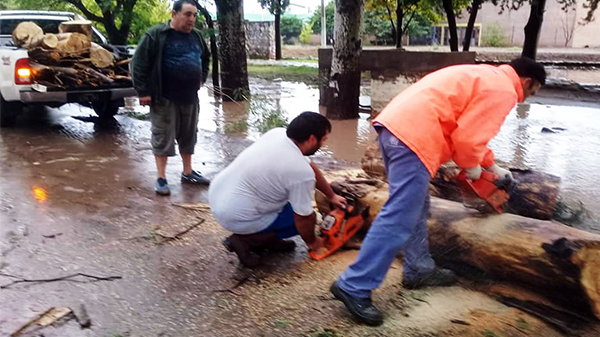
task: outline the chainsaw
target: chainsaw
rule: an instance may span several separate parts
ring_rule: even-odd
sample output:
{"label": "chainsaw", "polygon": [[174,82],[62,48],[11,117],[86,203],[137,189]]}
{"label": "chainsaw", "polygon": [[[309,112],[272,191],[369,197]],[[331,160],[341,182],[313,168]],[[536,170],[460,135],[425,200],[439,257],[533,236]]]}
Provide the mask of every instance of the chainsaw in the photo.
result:
{"label": "chainsaw", "polygon": [[488,171],[483,171],[480,178],[473,180],[466,177],[466,171],[462,170],[457,177],[457,180],[465,193],[470,195],[474,194],[479,198],[484,200],[496,213],[504,213],[504,205],[509,201],[509,190],[511,186],[511,179],[501,179],[493,173]]}
{"label": "chainsaw", "polygon": [[335,208],[330,211],[324,218],[318,228],[318,233],[324,240],[324,249],[309,252],[310,257],[315,260],[321,260],[332,254],[339,249],[359,231],[365,222],[366,209],[359,209],[355,198],[346,197],[348,204],[345,209]]}

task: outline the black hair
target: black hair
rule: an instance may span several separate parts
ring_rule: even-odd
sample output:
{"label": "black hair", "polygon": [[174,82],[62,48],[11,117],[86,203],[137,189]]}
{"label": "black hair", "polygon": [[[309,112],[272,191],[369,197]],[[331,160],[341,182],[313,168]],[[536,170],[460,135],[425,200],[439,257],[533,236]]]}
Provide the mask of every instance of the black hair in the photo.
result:
{"label": "black hair", "polygon": [[307,111],[303,112],[291,121],[287,128],[287,136],[299,143],[302,143],[309,139],[311,135],[314,135],[319,142],[327,133],[331,132],[332,128],[331,124],[327,118],[318,113]]}
{"label": "black hair", "polygon": [[197,4],[195,0],[176,0],[173,5],[173,11],[181,12],[182,8],[184,3],[192,4],[193,6],[197,7]]}
{"label": "black hair", "polygon": [[511,61],[508,65],[512,66],[520,77],[527,77],[537,81],[544,86],[546,79],[546,72],[543,65],[537,62],[530,58],[526,57],[521,57]]}

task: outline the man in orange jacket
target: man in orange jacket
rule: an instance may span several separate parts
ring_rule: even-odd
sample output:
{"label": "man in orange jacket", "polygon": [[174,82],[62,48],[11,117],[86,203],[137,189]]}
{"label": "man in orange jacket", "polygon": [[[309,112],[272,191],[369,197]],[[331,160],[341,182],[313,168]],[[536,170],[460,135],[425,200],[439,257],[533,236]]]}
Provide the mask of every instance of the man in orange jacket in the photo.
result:
{"label": "man in orange jacket", "polygon": [[389,198],[373,223],[363,243],[356,260],[331,287],[331,291],[337,299],[342,301],[353,315],[370,325],[380,325],[383,321],[382,313],[371,303],[371,291],[380,285],[398,252],[402,250],[404,254],[403,287],[411,289],[427,286],[447,286],[456,283],[457,279],[452,271],[436,267],[429,253],[426,222],[429,209],[429,181],[443,163],[452,160],[467,171],[467,178],[478,179],[484,169],[492,172],[502,178],[512,178],[511,172],[494,164],[494,154],[486,145],[498,132],[506,117],[517,103],[536,93],[545,82],[546,74],[543,66],[528,58],[519,58],[498,67],[487,65],[458,65],[445,68],[428,75],[396,96],[372,122],[378,132],[380,148],[389,183]]}

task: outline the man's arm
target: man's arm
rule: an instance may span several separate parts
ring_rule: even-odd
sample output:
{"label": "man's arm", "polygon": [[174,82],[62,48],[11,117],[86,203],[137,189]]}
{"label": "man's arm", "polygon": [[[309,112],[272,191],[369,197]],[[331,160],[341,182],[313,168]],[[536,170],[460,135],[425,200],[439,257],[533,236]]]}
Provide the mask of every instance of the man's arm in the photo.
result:
{"label": "man's arm", "polygon": [[328,182],[318,167],[315,163],[311,162],[310,165],[313,170],[315,174],[316,182],[316,188],[324,194],[329,200],[335,206],[342,209],[346,207],[347,203],[345,199],[341,196],[337,195],[333,190]]}
{"label": "man's arm", "polygon": [[323,240],[315,236],[316,213],[314,212],[307,216],[302,216],[294,213],[294,219],[296,228],[301,237],[305,242],[310,250],[317,251],[323,247]]}
{"label": "man's arm", "polygon": [[150,84],[149,82],[154,62],[154,51],[151,50],[152,43],[152,39],[149,34],[144,34],[141,39],[137,47],[132,60],[132,74],[134,87],[140,97],[146,97],[151,95]]}

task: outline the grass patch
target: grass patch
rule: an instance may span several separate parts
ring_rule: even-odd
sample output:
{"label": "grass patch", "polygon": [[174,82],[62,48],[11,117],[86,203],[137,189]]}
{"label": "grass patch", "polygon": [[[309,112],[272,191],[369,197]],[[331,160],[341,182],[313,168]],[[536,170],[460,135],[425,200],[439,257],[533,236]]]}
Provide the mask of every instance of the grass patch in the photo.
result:
{"label": "grass patch", "polygon": [[497,334],[493,331],[489,329],[485,329],[484,331],[483,329],[482,336],[485,337],[501,337],[501,336]]}
{"label": "grass patch", "polygon": [[278,328],[286,328],[290,326],[291,324],[288,320],[284,319],[277,319],[275,322],[275,326]]}
{"label": "grass patch", "polygon": [[287,81],[297,81],[313,83],[317,83],[318,79],[318,70],[319,69],[305,66],[284,66],[262,65],[248,65],[248,71],[249,75],[269,80],[280,78]]}
{"label": "grass patch", "polygon": [[150,118],[150,113],[143,113],[131,112],[127,112],[126,115],[133,118],[140,120],[149,120]]}

